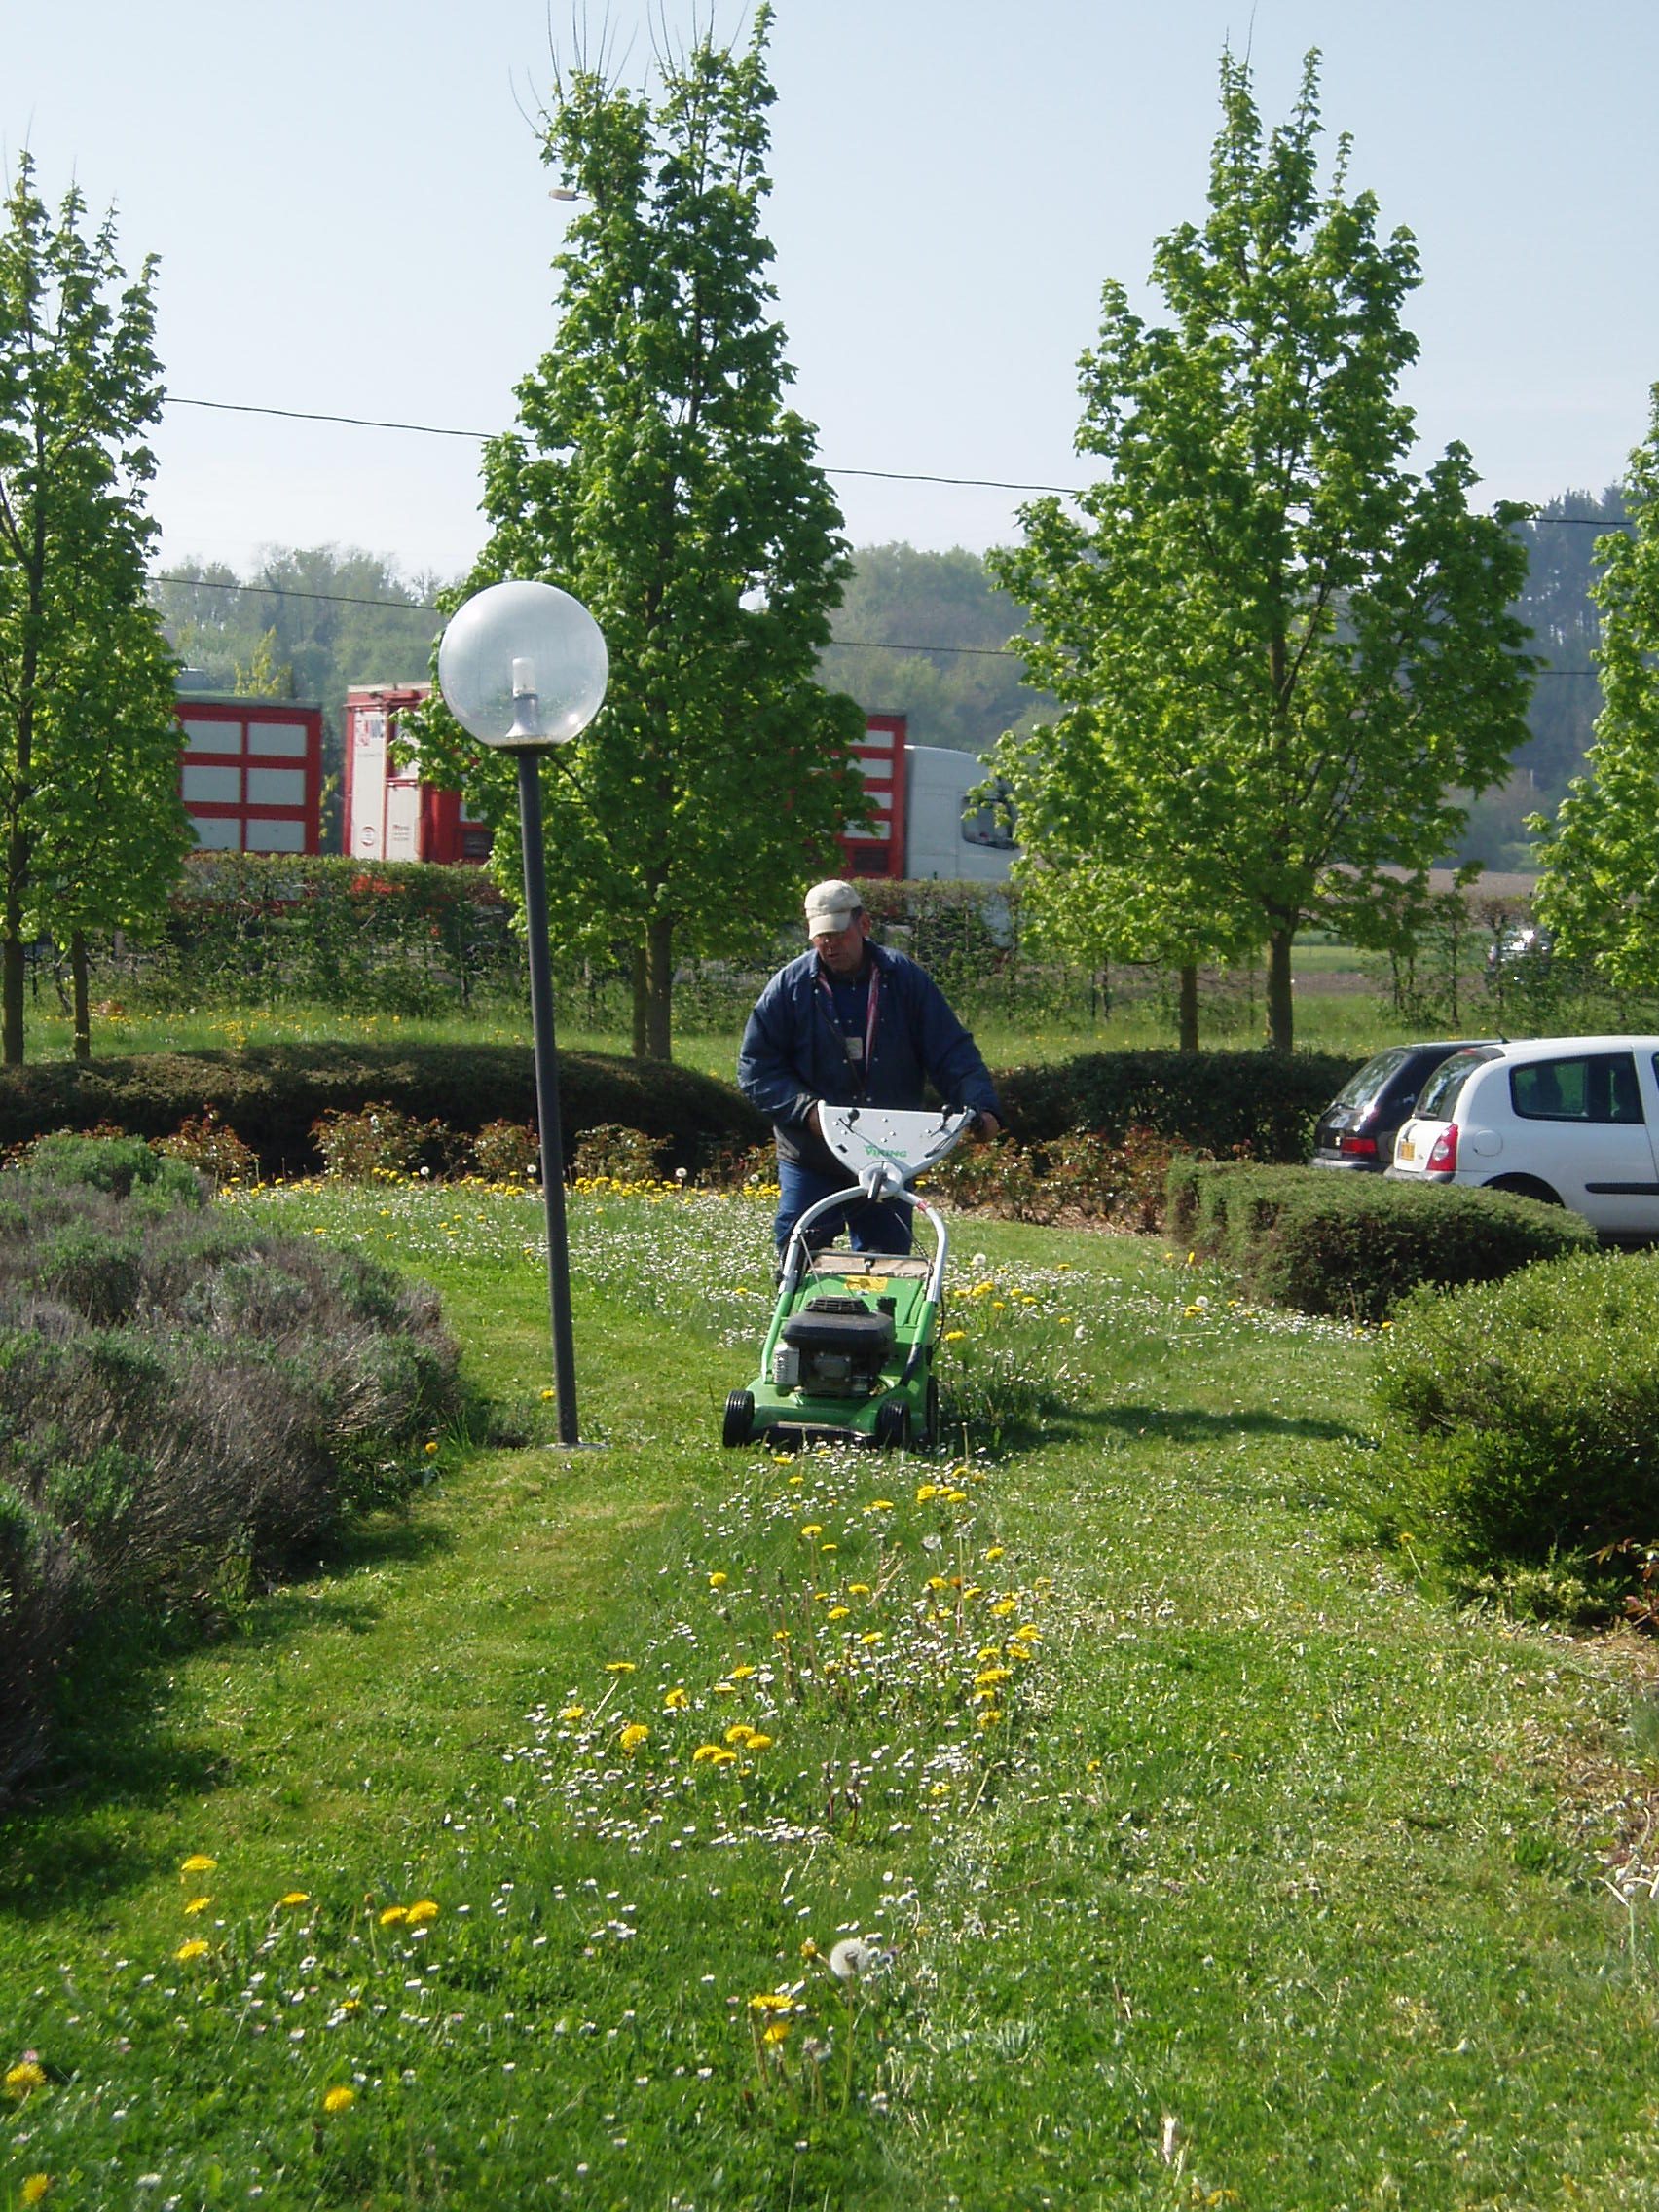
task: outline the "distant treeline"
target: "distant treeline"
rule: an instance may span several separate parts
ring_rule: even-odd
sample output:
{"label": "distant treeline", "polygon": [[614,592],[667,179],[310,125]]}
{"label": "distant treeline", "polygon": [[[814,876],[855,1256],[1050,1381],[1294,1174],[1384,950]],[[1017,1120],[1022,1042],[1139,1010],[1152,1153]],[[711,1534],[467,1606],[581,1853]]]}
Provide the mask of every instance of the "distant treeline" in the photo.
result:
{"label": "distant treeline", "polygon": [[[254,572],[243,578],[222,564],[178,563],[155,591],[174,649],[218,689],[316,700],[325,710],[328,773],[338,780],[345,690],[353,683],[424,681],[439,620],[430,608],[441,579],[402,577],[391,564],[354,548],[273,548]],[[1017,655],[1004,649],[1022,625],[1021,609],[990,577],[980,555],[961,548],[934,552],[898,542],[861,548],[822,668],[825,681],[870,710],[904,713],[913,741],[983,754],[1003,732],[1041,719],[1050,703],[1024,686]],[[1518,529],[1530,550],[1529,583],[1516,610],[1533,631],[1533,650],[1545,661],[1529,717],[1530,735],[1506,786],[1476,802],[1456,859],[1479,857],[1491,868],[1526,868],[1530,861],[1524,817],[1553,808],[1583,764],[1602,699],[1590,659],[1600,632],[1590,592],[1597,536],[1625,520],[1621,492],[1564,493]],[[325,843],[332,845],[338,818],[325,815]]]}

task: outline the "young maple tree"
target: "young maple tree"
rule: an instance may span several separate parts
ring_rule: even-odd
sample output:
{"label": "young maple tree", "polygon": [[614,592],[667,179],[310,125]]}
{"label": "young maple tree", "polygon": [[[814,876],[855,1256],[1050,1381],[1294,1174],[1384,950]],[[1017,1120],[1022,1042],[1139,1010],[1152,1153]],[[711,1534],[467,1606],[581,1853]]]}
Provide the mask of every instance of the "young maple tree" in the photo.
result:
{"label": "young maple tree", "polygon": [[1373,196],[1346,192],[1347,140],[1327,188],[1317,178],[1317,54],[1309,55],[1291,121],[1265,136],[1246,65],[1225,55],[1205,225],[1183,225],[1158,241],[1152,270],[1169,319],[1149,327],[1108,282],[1099,344],[1083,361],[1080,448],[1108,466],[1074,506],[1047,498],[1024,510],[1024,542],[991,564],[1031,616],[1023,649],[1029,681],[1061,702],[1057,718],[1000,746],[995,763],[1014,793],[1030,909],[1072,951],[1177,965],[1266,950],[1269,1043],[1292,1048],[1291,946],[1312,920],[1386,943],[1463,820],[1455,796],[1496,783],[1525,729],[1531,666],[1508,606],[1525,580],[1525,554],[1509,528],[1524,510],[1470,511],[1470,456],[1456,443],[1420,477],[1406,466],[1415,427],[1396,387],[1418,350],[1399,313],[1419,274],[1409,233],[1379,239]]}
{"label": "young maple tree", "polygon": [[144,488],[155,471],[145,433],[160,412],[163,391],[154,349],[153,258],[129,283],[116,257],[113,216],[88,235],[84,199],[71,189],[54,221],[34,190],[32,162],[23,155],[6,201],[0,242],[0,1055],[8,1065],[23,1060],[26,947],[46,935],[73,950],[77,982],[77,1051],[86,1051],[85,933],[98,928],[157,926],[192,837],[179,794],[179,732],[173,710],[175,662],[147,600],[145,563],[155,528],[144,507]]}
{"label": "young maple tree", "polygon": [[[703,35],[682,54],[659,54],[656,102],[586,65],[559,76],[546,121],[545,157],[579,205],[556,267],[564,280],[554,346],[517,387],[520,426],[486,449],[483,504],[494,530],[471,574],[445,607],[508,576],[552,581],[585,603],[606,635],[610,673],[607,703],[586,733],[557,754],[545,787],[551,933],[562,950],[628,958],[634,980],[634,1051],[668,1058],[675,963],[739,950],[797,910],[803,882],[833,865],[833,835],[862,809],[849,748],[864,726],[855,703],[821,687],[814,672],[848,568],[837,506],[814,456],[815,429],[783,402],[790,377],[760,224],[772,90],[763,60],[772,11],[762,6],[742,52]],[[423,759],[460,781],[497,830],[503,884],[512,885],[514,778],[508,762],[476,758],[439,712],[421,728]]]}

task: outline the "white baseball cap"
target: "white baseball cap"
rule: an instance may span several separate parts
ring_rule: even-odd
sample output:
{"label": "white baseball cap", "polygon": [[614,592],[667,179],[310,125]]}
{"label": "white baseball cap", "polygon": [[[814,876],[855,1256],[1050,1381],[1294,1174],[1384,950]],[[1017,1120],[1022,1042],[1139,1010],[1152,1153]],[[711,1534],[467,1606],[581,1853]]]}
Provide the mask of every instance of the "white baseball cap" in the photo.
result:
{"label": "white baseball cap", "polygon": [[852,884],[842,879],[830,879],[813,885],[804,896],[806,929],[809,936],[845,930],[862,908],[862,900]]}

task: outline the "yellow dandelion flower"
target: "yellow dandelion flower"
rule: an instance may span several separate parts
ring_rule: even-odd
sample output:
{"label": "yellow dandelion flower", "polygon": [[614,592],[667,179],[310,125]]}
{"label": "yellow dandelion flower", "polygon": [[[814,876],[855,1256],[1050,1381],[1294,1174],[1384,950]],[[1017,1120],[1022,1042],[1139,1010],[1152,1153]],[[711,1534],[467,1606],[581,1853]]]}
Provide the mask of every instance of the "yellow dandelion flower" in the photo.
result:
{"label": "yellow dandelion flower", "polygon": [[916,1503],[926,1503],[940,1494],[940,1486],[931,1483],[924,1483],[917,1487],[914,1493]]}
{"label": "yellow dandelion flower", "polygon": [[411,1927],[427,1926],[439,1916],[440,1907],[436,1900],[424,1898],[410,1905],[407,1912],[407,1924]]}
{"label": "yellow dandelion flower", "polygon": [[734,1723],[724,1731],[724,1741],[729,1745],[746,1746],[756,1734],[755,1730],[748,1723]]}
{"label": "yellow dandelion flower", "polygon": [[721,1695],[731,1695],[736,1694],[736,1685],[728,1679],[722,1679],[718,1681],[712,1686],[713,1694]]}
{"label": "yellow dandelion flower", "polygon": [[994,1603],[990,1608],[991,1614],[1001,1617],[1005,1617],[1016,1609],[1016,1601],[1012,1599],[1005,1599]]}
{"label": "yellow dandelion flower", "polygon": [[211,1896],[200,1896],[187,1900],[183,1908],[187,1915],[194,1916],[208,1908],[213,1901]]}
{"label": "yellow dandelion flower", "polygon": [[641,1723],[631,1723],[622,1728],[617,1739],[619,1748],[625,1752],[632,1752],[647,1741],[650,1733],[648,1726]]}
{"label": "yellow dandelion flower", "polygon": [[932,1590],[937,1591],[942,1590],[948,1586],[945,1576],[935,1575],[928,1578],[927,1587]]}
{"label": "yellow dandelion flower", "polygon": [[406,1921],[408,1916],[408,1908],[401,1904],[393,1904],[382,1910],[378,1917],[378,1925],[384,1928],[390,1928],[400,1925]]}
{"label": "yellow dandelion flower", "polygon": [[296,1890],[291,1890],[283,1895],[276,1902],[282,1907],[297,1907],[310,1902],[310,1894]]}
{"label": "yellow dandelion flower", "polygon": [[968,1493],[960,1489],[948,1490],[944,1494],[945,1502],[952,1503],[966,1502]]}
{"label": "yellow dandelion flower", "polygon": [[689,1705],[689,1696],[683,1685],[677,1685],[666,1693],[664,1700],[664,1711],[678,1711],[686,1709]]}
{"label": "yellow dandelion flower", "polygon": [[47,2195],[52,2186],[51,2178],[47,2173],[37,2171],[26,2176],[21,2187],[20,2201],[25,2206],[33,2206],[40,2203]]}
{"label": "yellow dandelion flower", "polygon": [[773,1641],[778,1643],[785,1644],[792,1641],[790,1632],[781,1629],[774,1632]]}
{"label": "yellow dandelion flower", "polygon": [[744,1663],[729,1669],[730,1678],[734,1681],[742,1681],[753,1677],[756,1671],[753,1665]]}
{"label": "yellow dandelion flower", "polygon": [[856,1582],[848,1585],[849,1595],[866,1597],[871,1595],[871,1586],[860,1582]]}
{"label": "yellow dandelion flower", "polygon": [[750,2009],[761,2013],[786,2013],[793,2009],[793,2001],[787,1992],[764,1992],[750,1998]]}
{"label": "yellow dandelion flower", "polygon": [[200,1938],[193,1938],[178,1946],[173,1955],[176,1961],[187,1963],[206,1955],[209,1949],[208,1942]]}
{"label": "yellow dandelion flower", "polygon": [[1005,1556],[1005,1547],[1000,1544],[989,1546],[982,1555],[985,1562],[990,1563],[994,1562]]}
{"label": "yellow dandelion flower", "polygon": [[44,2070],[34,2059],[25,2059],[9,2069],[4,2078],[4,2085],[8,2094],[20,2098],[45,2085],[48,2079]]}
{"label": "yellow dandelion flower", "polygon": [[804,1939],[800,1947],[800,1954],[803,1959],[812,1960],[821,1956],[820,1950],[814,1939],[809,1936]]}
{"label": "yellow dandelion flower", "polygon": [[356,2092],[351,2086],[338,2085],[328,2090],[323,2099],[323,2110],[330,2115],[342,2113],[350,2110],[356,2100]]}
{"label": "yellow dandelion flower", "polygon": [[184,1860],[180,1868],[181,1873],[185,1874],[212,1872],[216,1869],[216,1860],[203,1854],[193,1854]]}
{"label": "yellow dandelion flower", "polygon": [[953,1344],[962,1342],[966,1340],[967,1334],[965,1330],[958,1328],[944,1332],[942,1340],[945,1344]]}
{"label": "yellow dandelion flower", "polygon": [[773,1739],[770,1735],[760,1732],[756,1732],[750,1736],[746,1749],[753,1752],[759,1752],[772,1747]]}
{"label": "yellow dandelion flower", "polygon": [[538,1394],[541,1402],[552,1402],[557,1394],[552,1387],[543,1387]]}
{"label": "yellow dandelion flower", "polygon": [[981,1729],[986,1729],[1001,1721],[1003,1715],[1001,1710],[990,1706],[982,1707],[977,1717],[977,1724]]}
{"label": "yellow dandelion flower", "polygon": [[440,1447],[436,1439],[428,1439],[423,1448],[427,1456],[432,1456],[437,1454]]}
{"label": "yellow dandelion flower", "polygon": [[843,1604],[832,1606],[827,1615],[828,1621],[834,1622],[849,1617],[851,1608]]}
{"label": "yellow dandelion flower", "polygon": [[767,2046],[777,2046],[786,2042],[791,2032],[791,2025],[787,2020],[773,2019],[764,2029],[761,2040]]}
{"label": "yellow dandelion flower", "polygon": [[820,1554],[835,1554],[838,1550],[838,1545],[831,1541],[826,1541],[819,1546]]}
{"label": "yellow dandelion flower", "polygon": [[566,1722],[575,1722],[585,1717],[587,1708],[578,1704],[573,1704],[561,1710],[559,1716],[560,1720]]}
{"label": "yellow dandelion flower", "polygon": [[993,1666],[985,1669],[975,1677],[975,1688],[981,1689],[997,1685],[1012,1678],[1012,1670],[1002,1666]]}
{"label": "yellow dandelion flower", "polygon": [[802,1538],[808,1539],[815,1538],[821,1535],[823,1531],[822,1524],[807,1524],[802,1527],[799,1532]]}
{"label": "yellow dandelion flower", "polygon": [[610,1674],[619,1676],[630,1674],[638,1670],[636,1663],[624,1660],[607,1663],[605,1671]]}
{"label": "yellow dandelion flower", "polygon": [[866,1632],[860,1638],[860,1642],[865,1646],[869,1647],[877,1644],[883,1641],[882,1632]]}
{"label": "yellow dandelion flower", "polygon": [[726,1587],[729,1579],[727,1573],[722,1570],[715,1570],[710,1573],[708,1578],[710,1587],[717,1590]]}
{"label": "yellow dandelion flower", "polygon": [[864,1509],[866,1514],[893,1510],[893,1501],[883,1498],[878,1498],[866,1505]]}
{"label": "yellow dandelion flower", "polygon": [[719,1746],[710,1743],[705,1743],[697,1747],[691,1754],[692,1765],[719,1762],[731,1754],[723,1753]]}
{"label": "yellow dandelion flower", "polygon": [[1013,1659],[1028,1661],[1035,1655],[1033,1645],[1017,1640],[1011,1640],[1005,1647],[1006,1655]]}

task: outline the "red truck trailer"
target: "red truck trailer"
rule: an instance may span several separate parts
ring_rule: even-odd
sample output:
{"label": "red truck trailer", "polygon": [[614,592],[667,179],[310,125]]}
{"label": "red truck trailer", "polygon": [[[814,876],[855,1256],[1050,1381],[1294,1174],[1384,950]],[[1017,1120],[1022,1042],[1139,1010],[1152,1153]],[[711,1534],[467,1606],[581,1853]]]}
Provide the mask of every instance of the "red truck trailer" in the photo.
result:
{"label": "red truck trailer", "polygon": [[186,692],[177,696],[174,709],[181,726],[180,792],[202,849],[313,855],[318,851],[322,772],[322,711],[317,705]]}
{"label": "red truck trailer", "polygon": [[479,865],[489,859],[492,837],[489,826],[467,811],[461,793],[422,781],[416,760],[395,766],[390,754],[400,716],[424,702],[430,686],[424,683],[398,687],[364,685],[349,688],[346,709],[343,850],[348,857],[363,861],[412,861]]}

